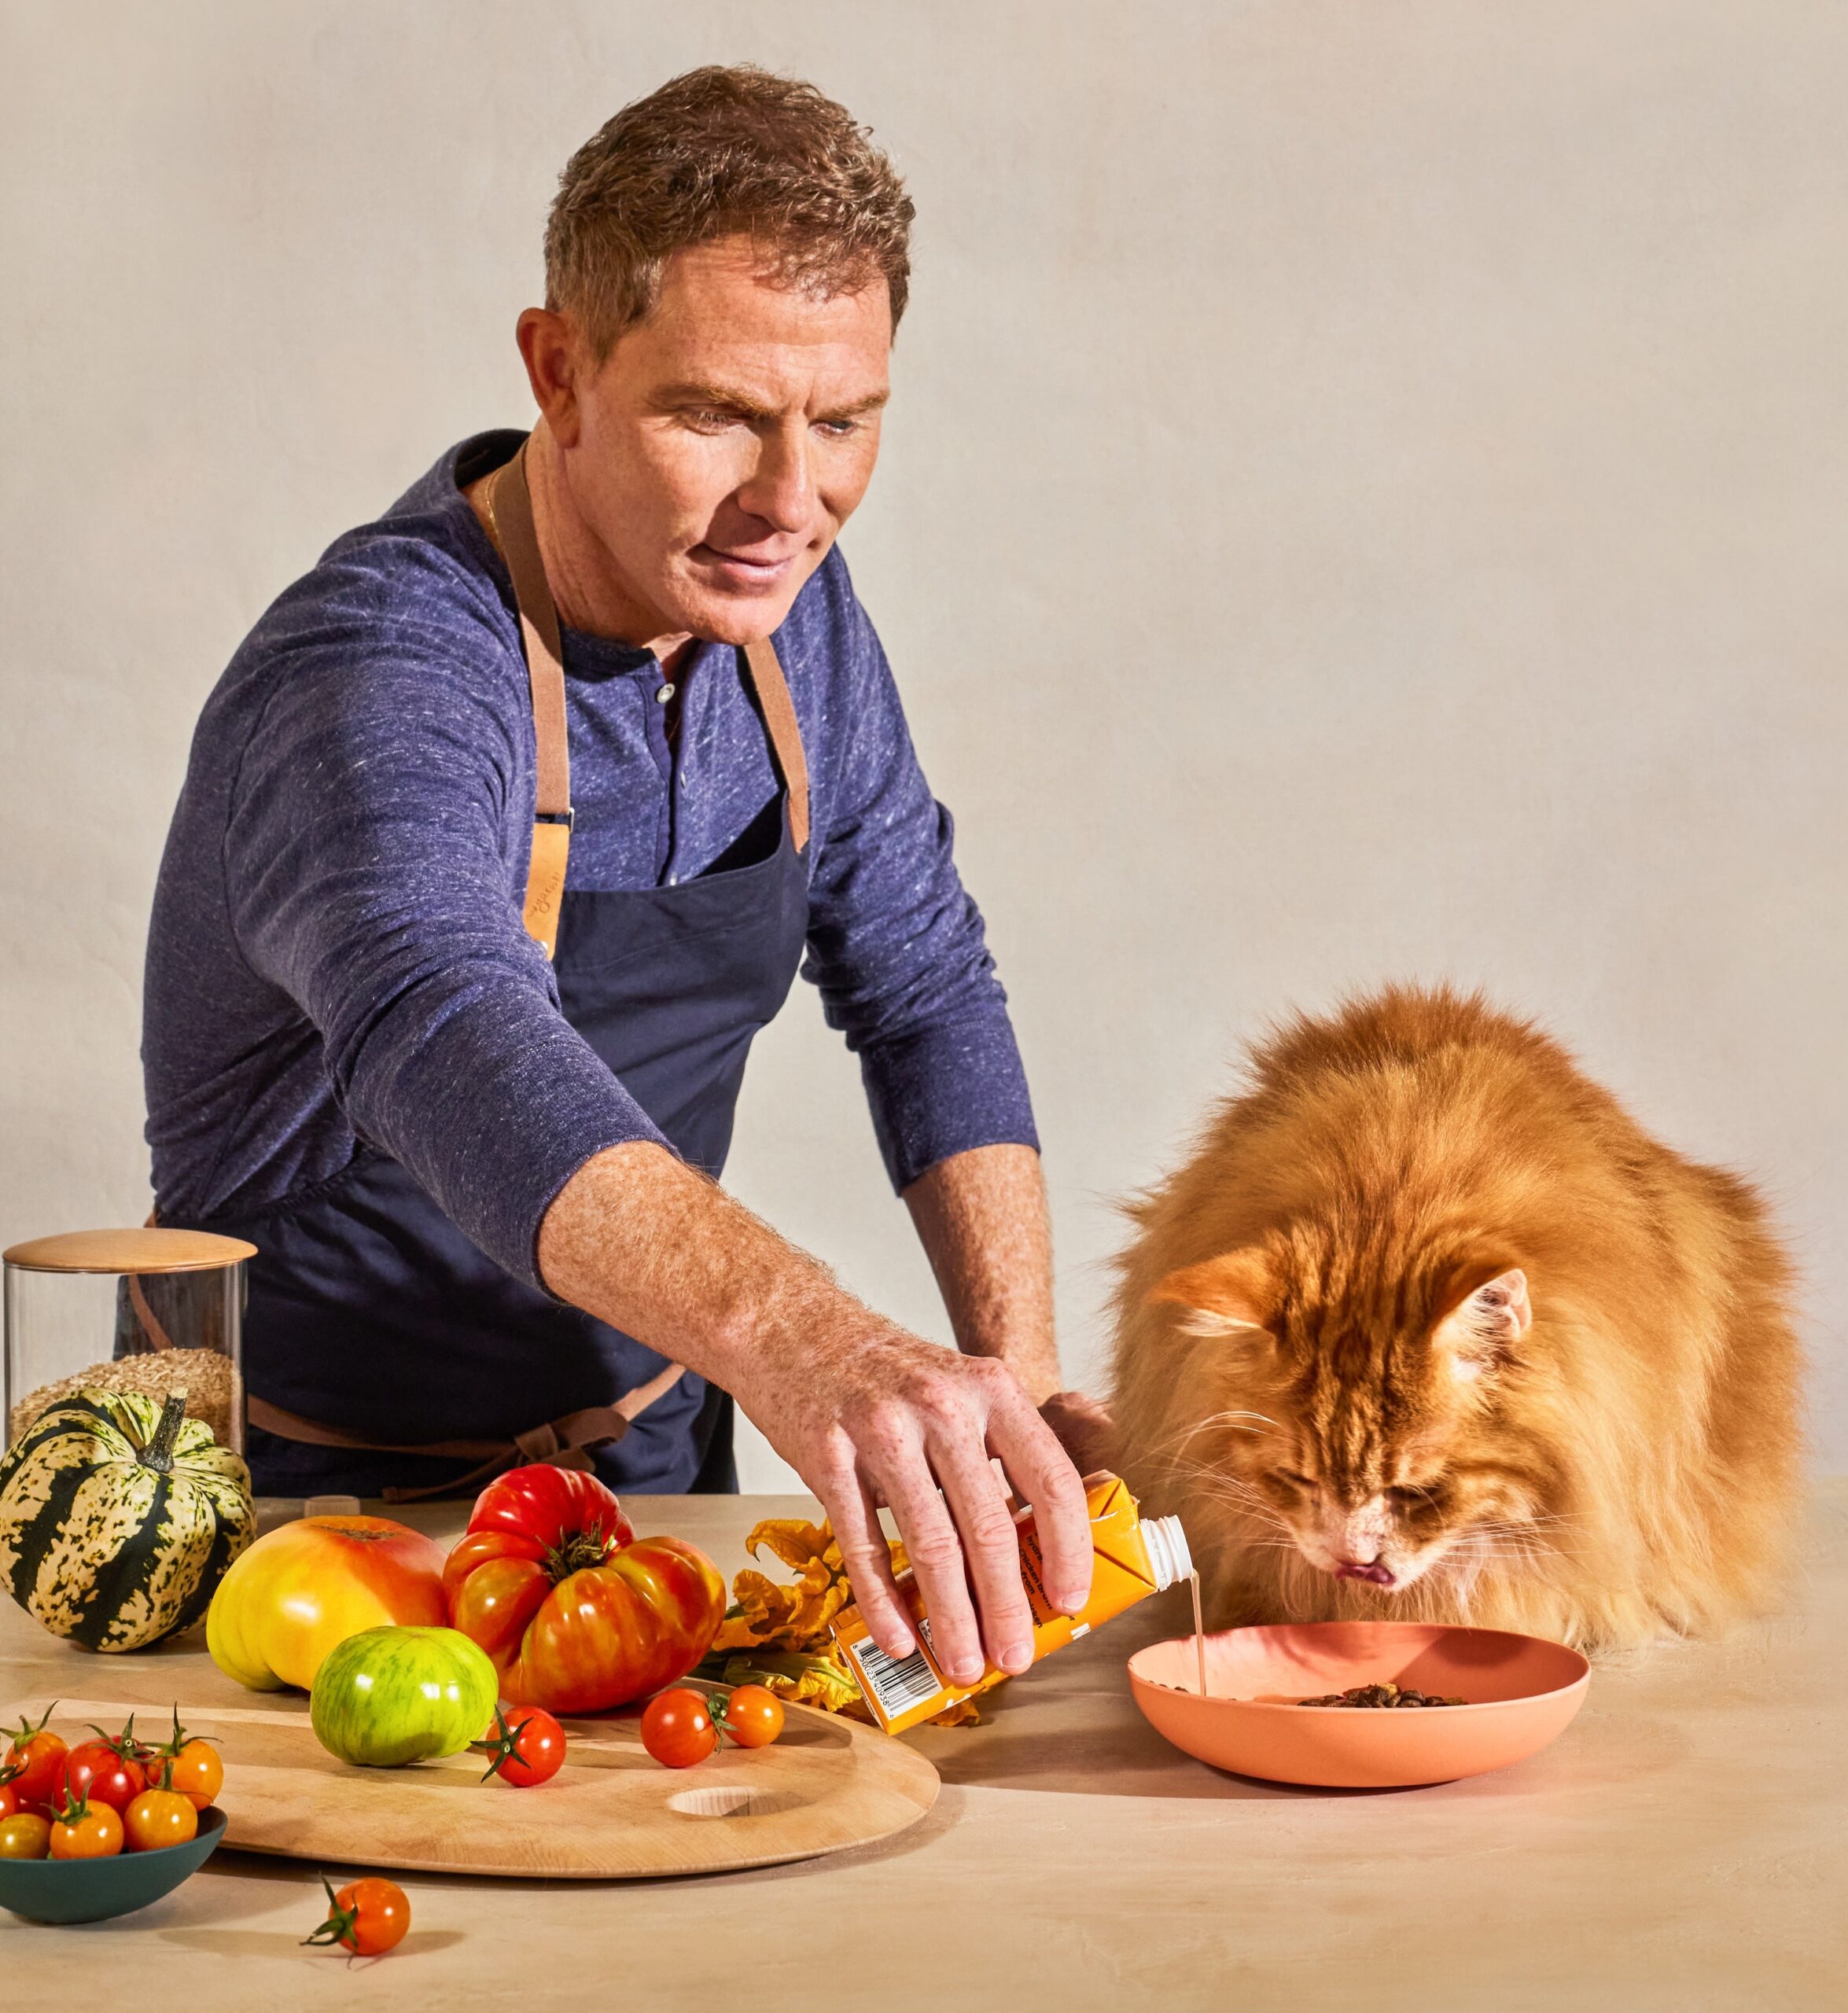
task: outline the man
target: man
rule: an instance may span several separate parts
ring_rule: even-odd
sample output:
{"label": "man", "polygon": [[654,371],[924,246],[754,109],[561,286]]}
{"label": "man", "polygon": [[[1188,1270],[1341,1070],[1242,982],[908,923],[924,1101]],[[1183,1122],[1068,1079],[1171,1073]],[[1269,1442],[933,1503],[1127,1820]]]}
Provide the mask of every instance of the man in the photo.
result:
{"label": "man", "polygon": [[[823,1502],[876,1640],[893,1656],[912,1653],[876,1515],[889,1503],[930,1606],[935,1649],[953,1677],[1031,1660],[1014,1533],[992,1455],[1040,1513],[1053,1599],[1075,1608],[1088,1588],[1090,1551],[1077,1473],[1037,1406],[1077,1441],[1096,1420],[1084,1400],[1058,1393],[1045,1205],[1026,1085],[977,912],[955,875],[948,821],[918,771],[886,664],[834,543],[873,473],[893,333],[905,302],[911,204],[884,156],[819,92],[747,68],[681,77],[613,120],[567,165],[547,231],[547,306],[521,315],[517,334],[540,417],[529,439],[493,432],[463,442],[377,521],[341,539],[260,620],[205,708],[163,864],[149,943],[144,1054],[160,1220],[246,1235],[258,1246],[246,1327],[253,1470],[269,1492],[462,1492],[509,1461],[555,1455],[629,1489],[728,1489],[732,1396]],[[859,1054],[880,1144],[940,1280],[963,1354],[945,1352],[880,1318],[717,1187],[749,1039],[781,1005],[803,956],[829,1017]]]}

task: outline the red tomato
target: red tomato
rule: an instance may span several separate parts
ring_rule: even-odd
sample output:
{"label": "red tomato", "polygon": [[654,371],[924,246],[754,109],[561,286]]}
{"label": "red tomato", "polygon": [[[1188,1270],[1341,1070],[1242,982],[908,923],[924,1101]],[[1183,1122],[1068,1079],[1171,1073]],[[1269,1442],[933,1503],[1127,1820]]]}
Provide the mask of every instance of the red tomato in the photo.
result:
{"label": "red tomato", "polygon": [[122,1851],[125,1836],[123,1819],[117,1811],[106,1804],[91,1804],[79,1796],[68,1797],[50,1826],[49,1857],[54,1860],[88,1860],[116,1856]]}
{"label": "red tomato", "polygon": [[768,1746],[779,1739],[785,1724],[785,1709],[782,1701],[766,1687],[747,1684],[713,1701],[712,1716],[716,1724],[742,1746],[753,1749]]}
{"label": "red tomato", "polygon": [[5,1759],[9,1765],[17,1765],[21,1772],[11,1781],[21,1810],[49,1816],[62,1798],[68,1746],[61,1737],[44,1730],[56,1704],[36,1722],[23,1721],[17,1729],[2,1729],[11,1742]]}
{"label": "red tomato", "polygon": [[120,1753],[116,1745],[105,1739],[85,1743],[69,1752],[66,1763],[65,1784],[71,1798],[111,1808],[120,1814],[147,1788],[147,1776],[139,1762]]}
{"label": "red tomato", "polygon": [[410,1904],[402,1889],[393,1881],[377,1876],[365,1877],[336,1892],[323,1875],[330,1908],[327,1919],[303,1942],[308,1945],[338,1945],[352,1954],[370,1956],[389,1951],[402,1941],[410,1926]]}
{"label": "red tomato", "polygon": [[16,1779],[24,1772],[20,1765],[0,1765],[0,1823],[17,1814],[20,1809],[20,1800],[14,1785]]}
{"label": "red tomato", "polygon": [[565,1759],[567,1743],[563,1731],[553,1715],[539,1708],[518,1706],[509,1708],[496,1705],[496,1734],[471,1745],[491,1757],[483,1781],[496,1774],[513,1787],[526,1787],[543,1783],[557,1774]]}
{"label": "red tomato", "polygon": [[505,1698],[562,1713],[595,1712],[627,1702],[672,1683],[692,1668],[709,1646],[724,1613],[725,1586],[710,1561],[695,1547],[668,1536],[636,1540],[615,1495],[591,1474],[540,1465],[516,1470],[491,1483],[477,1501],[468,1532],[450,1553],[443,1577],[451,1625],[480,1644],[495,1662]]}
{"label": "red tomato", "polygon": [[175,1789],[155,1788],[145,1790],[128,1805],[123,1819],[127,1849],[132,1852],[146,1851],[186,1843],[197,1836],[199,1812],[186,1796]]}
{"label": "red tomato", "polygon": [[676,1768],[693,1765],[711,1756],[718,1744],[718,1735],[705,1699],[700,1694],[683,1687],[666,1691],[651,1701],[642,1716],[641,1735],[646,1751],[661,1765]]}

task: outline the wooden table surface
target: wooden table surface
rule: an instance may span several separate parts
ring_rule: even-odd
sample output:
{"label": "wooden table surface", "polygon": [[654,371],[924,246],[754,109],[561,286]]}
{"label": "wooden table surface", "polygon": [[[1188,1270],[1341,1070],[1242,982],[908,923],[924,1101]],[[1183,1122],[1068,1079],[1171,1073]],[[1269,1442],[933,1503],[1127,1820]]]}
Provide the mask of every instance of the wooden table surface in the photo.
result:
{"label": "wooden table surface", "polygon": [[[1354,2013],[1765,2012],[1848,2008],[1848,1751],[1842,1708],[1848,1660],[1848,1481],[1817,1491],[1804,1573],[1788,1616],[1717,1646],[1673,1646],[1622,1670],[1600,1670],[1581,1717],[1555,1747],[1512,1771],[1451,1786],[1390,1793],[1302,1791],[1223,1776],[1167,1747],[1136,1712],[1122,1669],[1131,1651],[1187,1624],[1172,1595],[1149,1603],[1003,1690],[980,1728],[914,1735],[945,1783],[933,1812],[884,1846],[744,1875],[587,1886],[406,1876],[415,1927],[397,1953],[368,1963],[298,1947],[321,1904],[314,1868],[224,1851],[167,1901],[119,1922],[69,1930],[31,1926],[0,1912],[0,2007],[235,2013],[385,2004],[455,2012],[572,2002],[639,2013],[855,2007],[886,2013],[1202,2007]],[[200,1632],[153,1654],[111,1659],[109,1677],[8,1603],[0,1615],[0,1701],[47,1693],[170,1700],[182,1660],[190,1692],[242,1697],[208,1665]],[[798,1499],[634,1499],[636,1529],[672,1530],[706,1546],[729,1576],[757,1517],[810,1511]],[[449,1505],[414,1518],[443,1536],[460,1527]]]}

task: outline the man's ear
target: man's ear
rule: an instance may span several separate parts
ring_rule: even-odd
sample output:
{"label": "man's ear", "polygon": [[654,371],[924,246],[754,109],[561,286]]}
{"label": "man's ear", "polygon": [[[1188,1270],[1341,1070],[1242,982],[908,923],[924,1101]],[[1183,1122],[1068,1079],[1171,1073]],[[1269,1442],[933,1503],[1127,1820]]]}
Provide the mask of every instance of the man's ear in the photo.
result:
{"label": "man's ear", "polygon": [[1275,1312],[1276,1286],[1268,1260],[1261,1249],[1246,1246],[1170,1273],[1148,1294],[1148,1302],[1173,1304],[1184,1310],[1180,1326],[1187,1334],[1209,1338],[1241,1338],[1253,1344],[1267,1334]]}
{"label": "man's ear", "polygon": [[1477,1265],[1459,1275],[1449,1290],[1448,1308],[1434,1327],[1433,1346],[1449,1363],[1452,1374],[1460,1382],[1474,1382],[1492,1372],[1510,1356],[1531,1323],[1532,1314],[1526,1274],[1520,1268],[1497,1264]]}

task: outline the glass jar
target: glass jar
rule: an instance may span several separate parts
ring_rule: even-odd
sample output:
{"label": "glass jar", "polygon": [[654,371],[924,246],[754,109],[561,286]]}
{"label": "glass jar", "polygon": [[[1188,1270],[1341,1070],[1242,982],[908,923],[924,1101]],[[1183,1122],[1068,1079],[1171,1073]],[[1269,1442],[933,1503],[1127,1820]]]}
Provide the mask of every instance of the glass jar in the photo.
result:
{"label": "glass jar", "polygon": [[141,1393],[160,1400],[183,1389],[188,1416],[207,1424],[219,1442],[243,1455],[245,1433],[241,1337],[245,1264],[256,1248],[241,1239],[179,1229],[144,1228],[68,1233],[19,1244],[4,1252],[4,1410],[0,1430],[9,1445],[50,1405],[87,1384]]}

